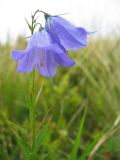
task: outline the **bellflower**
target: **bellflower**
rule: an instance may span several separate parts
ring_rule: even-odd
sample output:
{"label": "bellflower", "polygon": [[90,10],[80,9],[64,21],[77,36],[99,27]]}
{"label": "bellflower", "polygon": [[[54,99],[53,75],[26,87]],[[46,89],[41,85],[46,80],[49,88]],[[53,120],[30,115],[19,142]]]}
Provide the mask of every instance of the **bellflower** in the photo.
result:
{"label": "bellflower", "polygon": [[35,68],[37,68],[38,72],[44,76],[47,77],[51,77],[55,75],[57,68],[58,65],[60,65],[63,67],[69,67],[73,65],[74,65],[75,62],[68,57],[66,51],[63,46],[59,43],[59,39],[54,35],[54,36],[49,33],[45,30],[41,30],[43,31],[38,31],[33,34],[30,39],[27,48],[24,50],[16,50],[12,51],[12,57],[13,59],[18,61],[18,66],[17,71],[20,72],[33,72],[31,71]]}
{"label": "bellflower", "polygon": [[61,44],[63,45],[66,50],[77,50],[84,47],[88,45],[88,42],[87,35],[92,33],[94,32],[88,32],[83,28],[82,27],[78,28],[76,27],[72,24],[63,18],[58,16],[51,16],[47,14],[45,14],[46,22],[46,26],[45,26],[47,30],[52,32],[53,33],[57,36],[58,36],[59,39]]}

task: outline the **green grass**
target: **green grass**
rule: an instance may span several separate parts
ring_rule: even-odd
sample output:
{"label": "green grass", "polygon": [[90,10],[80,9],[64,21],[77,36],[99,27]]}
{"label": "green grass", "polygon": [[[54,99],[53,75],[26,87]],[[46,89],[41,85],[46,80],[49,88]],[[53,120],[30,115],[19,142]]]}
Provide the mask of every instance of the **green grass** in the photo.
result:
{"label": "green grass", "polygon": [[[120,160],[120,152],[119,121],[114,122],[120,113],[120,40],[116,38],[109,38],[103,39],[101,38],[96,40],[90,40],[89,46],[79,51],[71,52],[68,54],[76,60],[76,65],[71,68],[59,68],[56,75],[53,79],[46,79],[44,78],[36,72],[35,86],[36,94],[40,91],[40,97],[37,102],[36,113],[36,121],[35,125],[36,133],[40,132],[41,136],[38,137],[41,143],[37,150],[38,155],[38,160],[62,160],[85,160],[90,159],[91,154],[93,153],[91,160]],[[21,38],[19,38],[14,47],[9,44],[1,45],[0,48],[0,160],[23,160],[23,154],[14,135],[16,132],[20,135],[24,132],[28,136],[23,138],[31,139],[28,109],[26,105],[26,97],[30,92],[31,88],[30,81],[31,74],[20,74],[16,72],[16,62],[11,59],[11,48],[24,49],[27,43]],[[84,111],[87,106],[87,116],[83,119]],[[47,130],[47,134],[43,134],[45,130],[45,126],[50,126]],[[98,143],[101,146],[96,147]]]}

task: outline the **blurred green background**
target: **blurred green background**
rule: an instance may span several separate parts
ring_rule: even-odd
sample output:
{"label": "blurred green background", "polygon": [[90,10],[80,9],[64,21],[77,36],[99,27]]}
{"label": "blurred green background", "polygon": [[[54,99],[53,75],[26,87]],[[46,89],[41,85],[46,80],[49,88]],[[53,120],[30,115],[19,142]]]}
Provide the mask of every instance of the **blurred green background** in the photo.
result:
{"label": "blurred green background", "polygon": [[[93,151],[92,160],[120,160],[120,129],[115,127],[119,124],[120,104],[120,39],[115,37],[109,37],[107,38],[102,38],[90,39],[89,46],[78,51],[68,53],[76,62],[75,66],[71,68],[59,68],[55,77],[51,79],[47,78],[43,78],[40,74],[36,73],[35,85],[36,93],[40,92],[40,96],[36,108],[36,133],[39,127],[43,127],[44,125],[49,124],[49,129],[46,137],[39,149],[40,159],[51,160],[66,160],[70,155],[83,115],[84,110],[87,106],[87,114],[84,125],[82,137],[79,146],[77,156],[77,160],[80,160],[81,155],[88,149],[88,154],[86,158],[91,156]],[[17,127],[18,125],[24,128],[24,130],[27,134],[29,140],[31,137],[28,110],[26,104],[26,97],[30,92],[31,86],[30,84],[31,74],[21,74],[16,72],[16,67],[17,63],[11,59],[11,51],[13,48],[20,49],[25,49],[27,43],[24,37],[19,36],[15,45],[11,45],[9,41],[5,44],[0,46],[0,160],[23,160],[23,157],[13,132],[20,132],[21,128]]]}

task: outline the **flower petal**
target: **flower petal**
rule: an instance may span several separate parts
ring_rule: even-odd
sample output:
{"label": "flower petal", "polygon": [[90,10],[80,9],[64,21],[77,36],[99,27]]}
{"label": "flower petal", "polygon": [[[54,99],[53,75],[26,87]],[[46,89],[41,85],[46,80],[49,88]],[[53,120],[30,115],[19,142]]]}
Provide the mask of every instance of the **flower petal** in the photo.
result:
{"label": "flower petal", "polygon": [[87,36],[91,34],[93,34],[97,31],[91,32],[89,32],[84,29],[85,28],[80,27],[79,28],[75,28],[78,30],[79,34],[76,34],[76,38],[79,39],[80,42],[85,45],[88,45],[88,40]]}
{"label": "flower petal", "polygon": [[54,57],[57,63],[62,66],[65,67],[70,67],[74,65],[76,63],[74,61],[67,56],[68,55],[62,52],[60,53],[54,53]]}
{"label": "flower petal", "polygon": [[26,53],[27,55],[27,51],[25,50],[13,50],[12,53],[12,57],[14,60],[18,60],[22,58]]}
{"label": "flower petal", "polygon": [[70,67],[74,65],[76,63],[74,61],[67,56],[67,52],[66,51],[62,45],[58,43],[54,44],[51,44],[53,45],[46,47],[47,52],[49,52],[52,57],[53,57],[57,64],[58,64],[64,67]]}
{"label": "flower petal", "polygon": [[57,16],[53,17],[55,16],[51,17],[50,22],[50,27],[49,27],[47,22],[46,25],[47,30],[52,30],[50,31],[57,35],[60,40],[61,44],[65,47],[66,50],[76,50],[84,47],[87,46],[88,42],[87,41],[87,33],[88,35],[87,30],[86,32],[84,28],[78,28],[73,25],[66,20],[60,17]]}
{"label": "flower petal", "polygon": [[21,58],[18,62],[18,66],[17,71],[20,72],[31,72],[36,66],[38,60],[38,56],[37,51],[35,47],[34,47],[30,49],[28,53],[24,55],[25,56]]}
{"label": "flower petal", "polygon": [[37,63],[37,68],[38,70],[43,76],[48,77],[53,77],[55,75],[57,68],[57,64],[54,59],[53,57],[53,53],[51,51],[44,48],[44,50],[43,48],[39,54],[39,61]]}
{"label": "flower petal", "polygon": [[77,32],[80,34],[76,34],[76,38],[80,40],[79,41],[83,44],[87,46],[88,45],[88,41],[87,37],[88,33],[84,28],[80,27],[81,28],[77,28]]}
{"label": "flower petal", "polygon": [[28,44],[28,48],[30,48],[34,46],[41,47],[47,46],[51,44],[52,43],[52,39],[50,34],[45,30],[41,30],[43,31],[38,31],[33,34],[30,39]]}

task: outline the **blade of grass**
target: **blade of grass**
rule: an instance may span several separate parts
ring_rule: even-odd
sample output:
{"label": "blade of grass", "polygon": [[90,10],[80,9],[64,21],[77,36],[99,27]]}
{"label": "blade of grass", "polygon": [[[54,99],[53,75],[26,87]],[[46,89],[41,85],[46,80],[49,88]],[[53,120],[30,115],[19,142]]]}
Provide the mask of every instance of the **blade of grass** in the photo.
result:
{"label": "blade of grass", "polygon": [[100,138],[96,144],[93,149],[90,153],[88,159],[88,160],[92,160],[92,159],[94,155],[101,146],[114,134],[116,134],[114,133],[118,131],[119,128],[120,130],[120,126],[119,126],[115,128],[113,128],[113,129],[109,131]]}
{"label": "blade of grass", "polygon": [[38,149],[39,151],[40,146],[45,139],[46,139],[48,132],[48,125],[45,126],[41,129],[40,130],[38,134],[35,139],[35,142],[34,153],[37,153]]}
{"label": "blade of grass", "polygon": [[89,143],[86,148],[86,149],[82,155],[81,155],[79,160],[86,160],[86,159],[96,144],[99,139],[100,139],[101,135],[102,134],[100,134],[96,136],[92,143]]}
{"label": "blade of grass", "polygon": [[17,140],[18,144],[23,152],[24,156],[26,160],[29,160],[29,156],[31,152],[31,150],[25,139],[24,139],[21,137],[17,135],[16,138],[17,136]]}
{"label": "blade of grass", "polygon": [[81,121],[79,129],[77,134],[73,148],[69,158],[67,159],[70,160],[76,160],[77,158],[77,153],[78,149],[80,146],[79,147],[81,139],[84,127],[84,124],[86,116],[87,111],[87,107],[85,107],[84,113]]}

